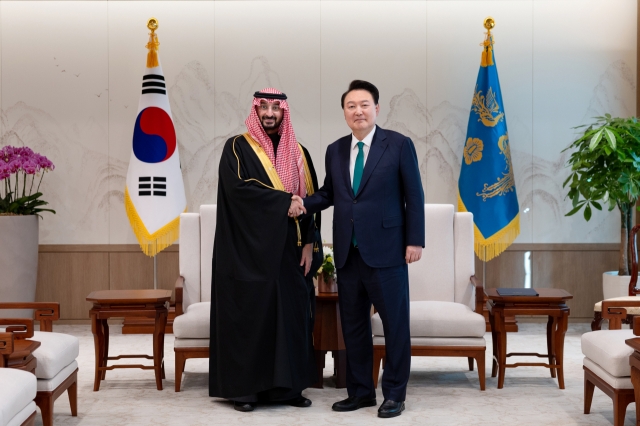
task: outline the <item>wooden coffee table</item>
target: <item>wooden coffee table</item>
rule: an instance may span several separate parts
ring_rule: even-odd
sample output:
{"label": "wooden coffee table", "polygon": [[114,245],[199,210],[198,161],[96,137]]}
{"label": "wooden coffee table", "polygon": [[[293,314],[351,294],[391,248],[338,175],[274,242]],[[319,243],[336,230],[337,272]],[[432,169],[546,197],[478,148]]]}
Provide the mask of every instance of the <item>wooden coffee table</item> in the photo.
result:
{"label": "wooden coffee table", "polygon": [[318,382],[312,387],[317,388],[323,388],[323,370],[325,366],[325,357],[327,352],[331,350],[334,360],[334,375],[336,388],[346,388],[346,350],[342,333],[339,309],[338,293],[318,293],[316,289],[316,316],[314,326],[314,345],[318,378]]}
{"label": "wooden coffee table", "polygon": [[[162,380],[165,376],[164,367],[164,337],[168,311],[168,305],[171,295],[171,290],[104,290],[91,292],[86,300],[93,303],[90,313],[95,349],[95,369],[94,392],[99,390],[101,380],[105,379],[107,370],[112,370],[118,368],[130,368],[151,369],[155,370],[156,385],[158,390],[162,390]],[[109,357],[109,327],[107,322],[108,318],[123,318],[126,317],[151,318],[155,320],[155,329],[153,335],[153,356],[145,355],[122,355]],[[121,364],[108,366],[106,361],[134,358],[154,359],[153,366],[137,364]]]}
{"label": "wooden coffee table", "polygon": [[[493,346],[493,357],[492,378],[498,373],[498,389],[504,388],[505,368],[515,368],[521,366],[539,366],[549,368],[552,378],[556,378],[556,371],[560,390],[564,388],[563,361],[564,339],[567,329],[570,310],[565,302],[574,297],[563,289],[543,288],[535,288],[540,296],[500,296],[495,288],[485,290],[488,300],[489,318],[491,323]],[[507,353],[507,334],[505,317],[517,315],[541,315],[548,316],[547,329],[547,354],[531,353]],[[521,363],[507,364],[506,359],[513,356],[534,356],[548,359],[548,363]]]}

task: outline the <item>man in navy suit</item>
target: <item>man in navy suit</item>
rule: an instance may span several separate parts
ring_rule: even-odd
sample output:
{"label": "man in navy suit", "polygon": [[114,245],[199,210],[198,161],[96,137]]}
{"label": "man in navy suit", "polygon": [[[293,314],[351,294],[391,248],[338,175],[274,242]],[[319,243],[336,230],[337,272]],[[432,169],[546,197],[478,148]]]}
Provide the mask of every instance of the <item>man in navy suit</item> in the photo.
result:
{"label": "man in navy suit", "polygon": [[379,128],[375,123],[380,108],[378,89],[368,81],[354,80],[342,97],[341,102],[346,122],[353,133],[339,139],[327,148],[325,163],[326,176],[323,187],[314,194],[304,199],[294,196],[289,215],[312,214],[334,205],[333,237],[342,327],[347,354],[347,382],[348,398],[332,405],[334,411],[351,411],[377,405],[372,375],[373,367],[373,348],[370,315],[371,303],[380,313],[384,329],[386,349],[386,360],[381,384],[384,398],[377,415],[384,418],[399,416],[403,410],[411,358],[409,320],[409,293],[407,264],[420,260],[425,241],[424,196],[415,148],[410,139],[396,132]]}

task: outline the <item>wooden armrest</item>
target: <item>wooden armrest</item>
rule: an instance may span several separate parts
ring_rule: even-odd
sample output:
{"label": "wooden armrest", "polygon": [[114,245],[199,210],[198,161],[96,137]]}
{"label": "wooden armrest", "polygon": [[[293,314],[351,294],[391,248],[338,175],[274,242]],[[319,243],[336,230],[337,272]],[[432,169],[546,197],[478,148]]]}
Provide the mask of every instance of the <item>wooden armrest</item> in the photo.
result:
{"label": "wooden armrest", "polygon": [[8,302],[6,303],[0,303],[0,309],[34,309],[34,316],[35,320],[40,322],[40,331],[52,332],[52,322],[58,320],[60,317],[60,304],[57,302]]}
{"label": "wooden armrest", "polygon": [[6,333],[12,333],[16,339],[26,339],[30,338],[34,336],[34,320],[27,318],[0,318],[0,326],[6,326]]}
{"label": "wooden armrest", "polygon": [[[602,318],[609,320],[609,330],[617,329],[621,329],[622,320],[626,319],[627,315],[627,311],[625,308],[637,307],[640,308],[640,296],[637,301],[611,300],[604,300],[602,303]],[[634,319],[634,328],[635,326],[635,317]],[[639,327],[639,333],[640,331],[640,325]]]}
{"label": "wooden armrest", "polygon": [[483,309],[485,301],[485,296],[483,283],[474,275],[469,278],[471,283],[475,288],[475,312],[483,315]]}
{"label": "wooden armrest", "polygon": [[10,332],[0,332],[0,355],[5,355],[13,353],[14,343],[14,333]]}
{"label": "wooden armrest", "polygon": [[178,316],[183,314],[183,297],[184,281],[184,277],[180,276],[177,280],[175,284],[175,315]]}

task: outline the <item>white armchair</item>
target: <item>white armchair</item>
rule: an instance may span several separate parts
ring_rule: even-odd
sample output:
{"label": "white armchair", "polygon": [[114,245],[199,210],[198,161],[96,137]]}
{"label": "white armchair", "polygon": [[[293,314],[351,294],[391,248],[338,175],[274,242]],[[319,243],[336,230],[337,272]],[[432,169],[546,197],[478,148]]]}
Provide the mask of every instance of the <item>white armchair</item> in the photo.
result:
{"label": "white armchair", "polygon": [[181,213],[180,226],[179,263],[180,275],[176,284],[175,292],[176,304],[176,316],[173,322],[175,362],[175,391],[180,392],[182,375],[184,371],[186,360],[190,358],[209,358],[211,281],[213,247],[216,223],[216,205],[202,205],[199,213]]}
{"label": "white armchair", "polygon": [[[56,302],[52,303],[40,302],[30,303],[10,302],[8,303],[0,303],[0,309],[33,309],[35,318],[40,324],[40,331],[27,331],[27,334],[21,333],[14,333],[19,338],[28,338],[35,341],[40,342],[40,346],[33,352],[33,356],[36,360],[35,376],[37,380],[37,393],[35,397],[35,404],[40,408],[44,426],[53,426],[53,411],[54,401],[65,392],[68,394],[72,416],[77,416],[77,380],[78,364],[76,360],[79,354],[79,340],[74,336],[62,333],[56,333],[52,331],[52,322],[59,319],[60,305]],[[15,319],[18,323],[25,320]],[[4,319],[5,323],[12,319]],[[32,324],[29,330],[33,330]]]}
{"label": "white armchair", "polygon": [[[475,279],[474,250],[474,228],[472,213],[454,213],[454,205],[425,204],[425,246],[421,260],[409,265],[411,352],[412,356],[452,356],[468,358],[469,370],[473,371],[473,360],[476,360],[481,390],[485,390],[485,320],[482,314],[484,292],[482,285]],[[381,362],[384,368],[385,348],[384,332],[379,314],[372,316],[372,326],[374,350],[374,384],[377,386]]]}
{"label": "white armchair", "polygon": [[36,378],[32,373],[12,368],[0,368],[0,410],[0,426],[30,426],[34,424],[36,413],[36,405],[34,401],[37,390]]}
{"label": "white armchair", "polygon": [[[598,330],[583,334],[581,340],[581,346],[584,357],[583,361],[584,379],[584,414],[590,413],[595,387],[599,389],[613,400],[614,426],[622,426],[624,423],[627,406],[635,401],[634,388],[631,375],[630,358],[634,351],[625,341],[636,337],[633,331],[640,332],[636,316],[633,329],[621,329],[621,323],[627,319],[628,309],[640,309],[640,299],[635,301],[609,299],[602,301],[602,319],[609,319],[609,330]],[[636,413],[640,415],[640,407],[636,400]]]}

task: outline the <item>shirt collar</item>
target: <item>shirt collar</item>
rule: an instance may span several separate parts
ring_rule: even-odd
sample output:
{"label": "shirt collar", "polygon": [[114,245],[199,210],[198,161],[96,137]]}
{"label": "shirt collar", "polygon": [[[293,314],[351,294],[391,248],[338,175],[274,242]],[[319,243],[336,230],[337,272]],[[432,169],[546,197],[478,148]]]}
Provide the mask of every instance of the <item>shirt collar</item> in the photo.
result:
{"label": "shirt collar", "polygon": [[[375,127],[370,131],[370,133],[365,136],[362,140],[367,147],[370,147],[372,143],[373,138],[377,126],[373,126]],[[352,133],[352,136],[351,149],[353,149],[357,147],[357,143],[361,141],[356,138]]]}

